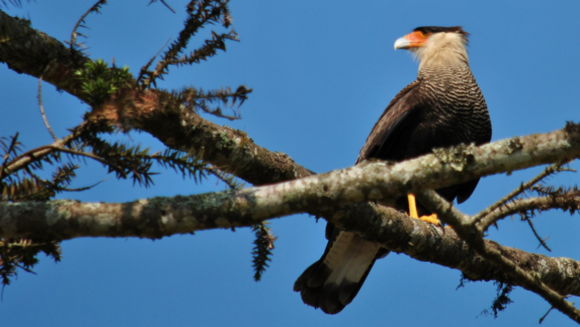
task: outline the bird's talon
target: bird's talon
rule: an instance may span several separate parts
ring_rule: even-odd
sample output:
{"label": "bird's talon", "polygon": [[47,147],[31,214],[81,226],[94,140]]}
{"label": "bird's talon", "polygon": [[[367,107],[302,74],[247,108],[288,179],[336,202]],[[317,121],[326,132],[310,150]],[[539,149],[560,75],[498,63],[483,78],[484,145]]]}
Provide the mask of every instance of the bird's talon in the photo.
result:
{"label": "bird's talon", "polygon": [[417,219],[419,219],[423,221],[428,222],[435,225],[439,226],[443,226],[442,225],[436,214],[431,214],[433,215],[426,216],[422,216]]}

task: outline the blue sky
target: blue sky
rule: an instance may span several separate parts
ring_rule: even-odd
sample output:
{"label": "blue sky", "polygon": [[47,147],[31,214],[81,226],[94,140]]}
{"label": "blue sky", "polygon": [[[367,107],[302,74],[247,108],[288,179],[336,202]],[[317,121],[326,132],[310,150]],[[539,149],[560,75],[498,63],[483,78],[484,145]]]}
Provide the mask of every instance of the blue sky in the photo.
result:
{"label": "blue sky", "polygon": [[[240,41],[227,44],[228,51],[197,66],[174,69],[159,86],[168,89],[193,85],[208,89],[245,84],[255,90],[241,109],[243,119],[232,123],[205,117],[246,131],[256,143],[271,150],[285,152],[303,166],[320,173],[352,165],[373,125],[396,92],[415,79],[417,64],[408,52],[392,50],[394,41],[418,26],[433,25],[450,26],[461,25],[472,34],[469,50],[472,69],[488,103],[493,126],[493,140],[563,128],[566,120],[580,121],[577,93],[580,88],[577,33],[580,2],[365,1],[233,1],[230,6]],[[320,257],[325,246],[324,223],[304,214],[272,221],[271,227],[278,238],[272,263],[260,283],[254,283],[251,265],[252,234],[248,229],[209,231],[157,240],[86,238],[63,242],[63,262],[56,264],[43,257],[34,275],[22,272],[4,291],[0,312],[4,326],[237,326],[356,325],[379,326],[506,326],[535,324],[550,306],[537,295],[518,288],[512,294],[513,303],[497,319],[479,315],[492,301],[496,290],[492,283],[473,282],[457,290],[461,272],[395,254],[377,262],[356,299],[341,313],[333,317],[304,305],[291,286],[303,270]],[[185,1],[166,0],[178,13],[173,14],[159,3],[147,6],[148,1],[110,1],[100,15],[89,16],[86,44],[90,56],[129,67],[134,74],[183,26]],[[0,69],[0,137],[19,133],[28,149],[51,142],[39,113],[36,98],[38,80],[16,73],[1,64]],[[118,181],[97,164],[89,162],[74,186],[85,186],[109,178],[91,191],[64,196],[84,201],[123,202],[145,197],[219,191],[225,187],[210,179],[199,186],[170,172],[155,176],[155,186],[145,190],[127,181]],[[7,9],[8,13],[32,19],[32,26],[62,41],[67,40],[76,21],[92,5],[91,1],[38,1]],[[550,255],[580,259],[579,217],[549,212],[534,219],[535,226],[554,251]],[[42,96],[49,121],[59,137],[79,122],[87,105],[45,83]],[[475,213],[539,172],[541,168],[484,178],[470,200],[458,207],[466,213]],[[498,229],[489,232],[489,238],[509,246],[544,254],[527,225],[516,217],[501,222]],[[541,326],[566,326],[574,323],[559,312],[552,312]],[[147,135],[133,133],[127,142],[137,142],[161,150],[161,144]],[[549,180],[556,185],[578,183],[578,175],[566,173]]]}

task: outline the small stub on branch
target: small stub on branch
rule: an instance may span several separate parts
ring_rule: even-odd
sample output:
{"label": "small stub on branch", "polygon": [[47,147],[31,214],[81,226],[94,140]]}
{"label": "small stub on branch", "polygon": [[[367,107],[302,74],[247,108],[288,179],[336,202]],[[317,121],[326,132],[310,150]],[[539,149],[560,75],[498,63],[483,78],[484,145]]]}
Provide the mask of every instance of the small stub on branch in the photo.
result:
{"label": "small stub on branch", "polygon": [[505,153],[508,154],[512,154],[517,151],[522,149],[523,147],[519,137],[517,136],[515,136],[508,140],[505,150]]}
{"label": "small stub on branch", "polygon": [[580,125],[570,121],[567,121],[566,125],[564,129],[567,135],[569,143],[573,146],[576,146],[580,144]]}
{"label": "small stub on branch", "polygon": [[441,148],[433,149],[433,152],[438,159],[442,162],[451,166],[453,170],[459,171],[463,171],[464,167],[474,158],[474,153],[475,145],[476,144],[472,143],[468,145],[462,144],[448,148]]}

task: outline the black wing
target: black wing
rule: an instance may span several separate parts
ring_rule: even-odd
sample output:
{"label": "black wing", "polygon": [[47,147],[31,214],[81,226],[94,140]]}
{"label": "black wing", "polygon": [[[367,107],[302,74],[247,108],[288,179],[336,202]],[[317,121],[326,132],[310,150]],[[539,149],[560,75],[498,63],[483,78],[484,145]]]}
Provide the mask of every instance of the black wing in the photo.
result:
{"label": "black wing", "polygon": [[401,160],[405,158],[397,158],[402,155],[392,153],[393,147],[398,145],[397,139],[401,139],[402,133],[412,131],[419,120],[413,118],[420,114],[421,106],[421,95],[419,91],[421,80],[417,80],[407,86],[397,94],[387,107],[371,131],[364,146],[361,150],[358,158],[356,164],[361,162],[370,158],[376,158],[388,160]]}
{"label": "black wing", "polygon": [[[294,291],[300,292],[304,303],[320,309],[329,314],[336,314],[352,301],[359,291],[375,262],[378,258],[386,256],[388,252],[378,244],[367,241],[354,233],[340,230],[329,223],[326,230],[326,236],[329,241],[325,251],[320,260],[316,262],[306,269],[294,284]],[[389,153],[400,135],[398,131],[406,129],[413,120],[408,118],[415,114],[418,103],[414,91],[420,82],[415,81],[402,90],[390,103],[371,132],[357,162],[358,163],[382,153]]]}

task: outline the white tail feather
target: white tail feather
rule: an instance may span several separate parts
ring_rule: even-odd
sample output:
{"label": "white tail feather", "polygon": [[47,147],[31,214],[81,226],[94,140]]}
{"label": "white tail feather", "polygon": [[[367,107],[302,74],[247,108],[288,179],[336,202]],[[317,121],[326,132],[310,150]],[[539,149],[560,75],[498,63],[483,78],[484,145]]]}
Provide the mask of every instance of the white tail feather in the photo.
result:
{"label": "white tail feather", "polygon": [[331,283],[335,283],[339,285],[346,279],[351,283],[355,283],[361,280],[368,268],[372,263],[380,246],[375,243],[367,241],[353,233],[347,232],[341,232],[334,243],[332,248],[325,259],[325,263],[332,271],[325,284]]}

